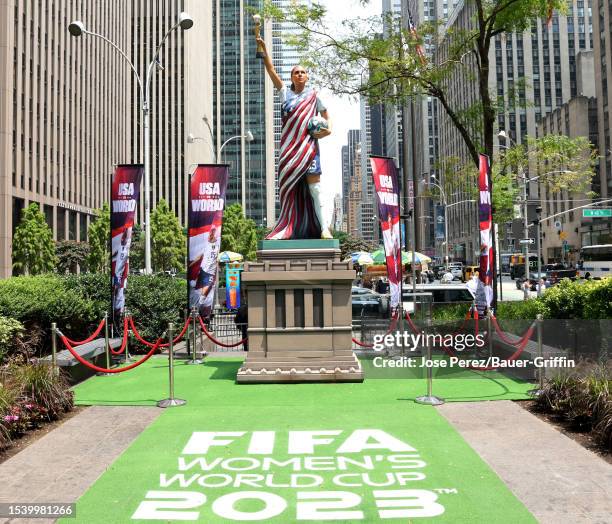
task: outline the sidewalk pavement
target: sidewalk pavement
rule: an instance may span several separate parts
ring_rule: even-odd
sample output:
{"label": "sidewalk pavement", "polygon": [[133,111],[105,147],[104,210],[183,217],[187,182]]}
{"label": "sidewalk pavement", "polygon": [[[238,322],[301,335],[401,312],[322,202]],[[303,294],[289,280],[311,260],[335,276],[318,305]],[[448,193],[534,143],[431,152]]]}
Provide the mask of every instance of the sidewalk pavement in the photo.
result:
{"label": "sidewalk pavement", "polygon": [[[148,426],[160,415],[162,410],[154,407],[140,407],[92,406],[84,410],[0,465],[0,477],[2,485],[0,492],[0,502],[23,503],[68,503],[75,502],[109,467]],[[0,519],[0,523],[27,523],[40,524],[54,522],[54,519]]]}
{"label": "sidewalk pavement", "polygon": [[612,523],[612,465],[512,401],[493,401],[495,402],[448,403],[437,408],[446,419],[452,424],[468,443],[498,475],[510,489],[541,523],[557,524],[562,523]]}

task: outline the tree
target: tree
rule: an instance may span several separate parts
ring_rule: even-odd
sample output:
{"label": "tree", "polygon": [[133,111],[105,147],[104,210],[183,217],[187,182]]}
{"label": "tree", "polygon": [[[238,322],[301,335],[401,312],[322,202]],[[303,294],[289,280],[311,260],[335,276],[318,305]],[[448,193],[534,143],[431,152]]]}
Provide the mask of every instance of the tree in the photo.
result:
{"label": "tree", "polygon": [[151,216],[151,243],[152,251],[151,256],[153,268],[157,271],[170,271],[174,270],[179,271],[185,268],[186,246],[186,237],[178,219],[165,200],[161,198]]}
{"label": "tree", "polygon": [[508,148],[505,154],[499,159],[501,168],[513,171],[515,179],[522,185],[521,179],[526,173],[532,181],[536,180],[553,194],[563,190],[578,193],[589,191],[591,182],[598,159],[597,152],[586,136],[573,138],[562,135],[552,134],[537,138],[527,136],[524,144],[518,144]]}
{"label": "tree", "polygon": [[257,230],[254,220],[245,218],[243,210],[240,204],[232,204],[225,209],[223,222],[221,246],[221,251],[234,251],[242,254],[245,260],[255,260],[256,256],[257,242]]}
{"label": "tree", "polygon": [[129,261],[130,269],[144,269],[145,265],[144,249],[145,241],[142,229],[139,224],[134,224],[132,231],[132,236]]}
{"label": "tree", "polygon": [[87,260],[87,266],[89,271],[96,272],[106,272],[110,271],[110,254],[109,250],[110,238],[110,208],[108,203],[104,203],[102,209],[96,211],[97,219],[89,225],[88,232],[90,251]]}
{"label": "tree", "polygon": [[[296,35],[291,41],[304,55],[312,58],[306,65],[312,69],[321,84],[337,94],[366,95],[371,103],[404,104],[410,97],[429,96],[437,99],[462,137],[474,165],[478,168],[480,152],[493,159],[494,132],[497,112],[504,103],[511,105],[525,97],[521,87],[505,102],[492,94],[489,89],[490,64],[489,53],[492,41],[498,34],[525,31],[536,18],[547,18],[555,10],[566,13],[568,4],[563,0],[466,0],[465,7],[471,15],[470,29],[448,28],[443,31],[434,23],[421,24],[418,33],[402,26],[399,16],[388,15],[384,21],[379,18],[344,20],[345,35],[336,35],[324,24],[325,8],[314,2],[311,7],[294,5],[286,10],[275,7],[270,0],[266,0],[264,14],[293,24],[302,29],[302,34]],[[474,105],[466,107],[464,99],[454,101],[451,80],[456,73],[471,76],[477,84],[478,97]],[[439,51],[433,60],[424,57],[423,46],[426,41]]]}
{"label": "tree", "polygon": [[372,244],[364,240],[363,238],[344,234],[344,238],[340,238],[341,260],[345,260],[351,253],[360,251],[371,252],[376,248]]}
{"label": "tree", "polygon": [[34,275],[52,271],[56,265],[56,257],[52,231],[46,222],[44,214],[39,209],[35,202],[22,211],[21,221],[15,231],[13,242],[13,267],[27,274]]}
{"label": "tree", "polygon": [[84,271],[86,268],[86,261],[90,251],[90,247],[87,242],[67,241],[58,241],[55,245],[57,260],[57,270],[59,274],[72,273],[76,273],[77,267],[79,267]]}

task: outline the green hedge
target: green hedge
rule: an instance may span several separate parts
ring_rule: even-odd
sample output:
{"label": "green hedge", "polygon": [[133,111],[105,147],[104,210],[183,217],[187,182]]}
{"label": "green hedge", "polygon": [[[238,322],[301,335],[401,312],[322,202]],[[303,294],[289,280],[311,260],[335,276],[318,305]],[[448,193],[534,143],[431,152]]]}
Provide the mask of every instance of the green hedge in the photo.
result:
{"label": "green hedge", "polygon": [[[547,289],[541,297],[523,301],[516,301],[498,302],[496,316],[501,319],[535,319],[537,314],[542,314],[545,319],[586,319],[591,320],[612,318],[612,278],[593,281],[571,281],[565,278],[557,285]],[[443,320],[455,319],[464,317],[469,306],[463,304],[445,306],[434,309],[433,314],[434,319]]]}
{"label": "green hedge", "polygon": [[[43,329],[45,334],[38,352],[42,355],[50,350],[49,328],[52,322],[56,322],[63,331],[74,339],[84,338],[90,334],[110,307],[110,287],[108,274],[91,274],[63,276],[50,275],[27,277],[15,277],[0,281],[0,316],[10,317],[24,324],[26,335],[29,329]],[[187,300],[186,280],[156,275],[154,276],[129,276],[126,298],[126,306],[133,316],[140,332],[145,339],[153,340],[162,334],[170,321],[181,327]]]}

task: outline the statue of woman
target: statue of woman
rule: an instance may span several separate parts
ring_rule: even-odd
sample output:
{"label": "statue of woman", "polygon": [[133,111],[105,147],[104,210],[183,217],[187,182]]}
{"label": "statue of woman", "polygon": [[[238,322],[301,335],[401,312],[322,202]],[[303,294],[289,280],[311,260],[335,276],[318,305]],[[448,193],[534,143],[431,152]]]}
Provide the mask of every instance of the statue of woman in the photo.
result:
{"label": "statue of woman", "polygon": [[[321,169],[318,140],[331,134],[331,123],[327,109],[314,90],[306,86],[308,79],[308,73],[302,66],[296,65],[291,72],[291,87],[285,86],[275,69],[262,38],[255,38],[264,53],[264,64],[275,88],[279,91],[282,107],[282,128],[278,171],[280,206],[280,212],[278,220],[268,239],[332,238],[328,222],[324,216],[321,203],[321,189],[320,185]],[[311,134],[308,128],[309,121],[319,113],[327,122],[327,128],[323,127]]]}

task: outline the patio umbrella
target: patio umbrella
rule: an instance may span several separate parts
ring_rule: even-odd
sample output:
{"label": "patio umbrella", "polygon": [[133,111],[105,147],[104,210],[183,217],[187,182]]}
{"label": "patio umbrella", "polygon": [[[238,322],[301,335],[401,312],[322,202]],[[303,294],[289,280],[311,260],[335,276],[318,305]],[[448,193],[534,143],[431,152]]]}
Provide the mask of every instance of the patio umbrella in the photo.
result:
{"label": "patio umbrella", "polygon": [[[384,249],[379,249],[371,253],[372,258],[376,264],[377,263],[382,264],[386,262],[385,253]],[[431,263],[431,258],[419,252],[415,252],[415,263]],[[412,252],[402,251],[402,264],[408,264],[412,262]]]}
{"label": "patio umbrella", "polygon": [[220,253],[218,257],[218,261],[223,263],[232,262],[242,261],[243,260],[243,256],[242,254],[230,251],[224,251]]}
{"label": "patio umbrella", "polygon": [[354,252],[356,253],[351,253],[350,258],[352,263],[355,264],[362,265],[360,266],[373,264],[374,262],[370,254],[366,252]]}

